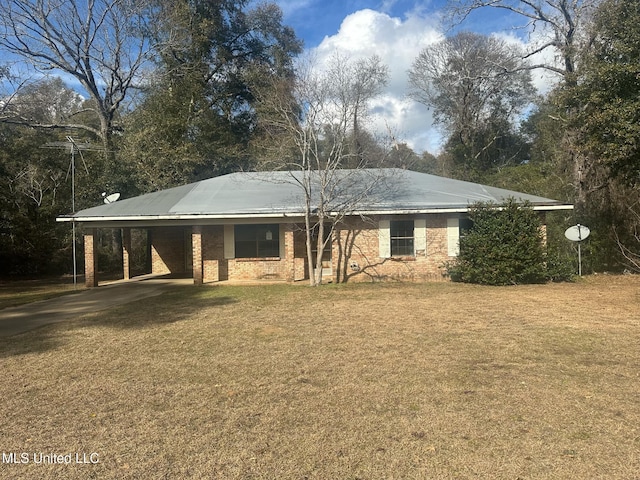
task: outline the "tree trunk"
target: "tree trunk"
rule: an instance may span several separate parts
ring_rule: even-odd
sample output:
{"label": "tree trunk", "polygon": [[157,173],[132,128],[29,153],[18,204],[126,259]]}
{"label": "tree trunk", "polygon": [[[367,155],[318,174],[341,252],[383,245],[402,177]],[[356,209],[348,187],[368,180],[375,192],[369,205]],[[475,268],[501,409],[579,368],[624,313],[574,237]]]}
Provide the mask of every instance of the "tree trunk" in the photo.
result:
{"label": "tree trunk", "polygon": [[322,282],[322,263],[324,251],[324,218],[319,218],[318,225],[318,234],[316,242],[316,262],[314,274],[315,276],[315,284],[319,286]]}
{"label": "tree trunk", "polygon": [[311,210],[311,180],[309,171],[305,172],[306,177],[303,180],[303,187],[305,191],[305,231],[306,239],[305,237],[307,260],[307,266],[309,273],[309,278],[310,286],[315,286],[315,277],[313,273],[312,239]]}
{"label": "tree trunk", "polygon": [[309,280],[310,286],[315,286],[314,265],[313,261],[312,248],[312,231],[310,215],[310,211],[305,212],[305,223],[306,243],[307,263],[309,274]]}

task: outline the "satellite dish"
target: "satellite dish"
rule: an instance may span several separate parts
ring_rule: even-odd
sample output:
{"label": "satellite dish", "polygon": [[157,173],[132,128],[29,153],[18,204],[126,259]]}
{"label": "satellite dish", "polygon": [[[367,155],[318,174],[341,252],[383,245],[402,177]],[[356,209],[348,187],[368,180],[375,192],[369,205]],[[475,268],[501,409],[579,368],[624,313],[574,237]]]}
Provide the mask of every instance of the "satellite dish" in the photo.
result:
{"label": "satellite dish", "polygon": [[568,228],[565,232],[565,237],[569,240],[575,242],[579,242],[586,239],[590,234],[590,229],[583,225],[578,224]]}
{"label": "satellite dish", "polygon": [[102,195],[105,204],[108,204],[116,202],[120,197],[121,193],[114,193],[106,196],[106,192],[103,192]]}
{"label": "satellite dish", "polygon": [[578,224],[568,228],[565,232],[565,237],[569,240],[574,242],[578,242],[578,255],[579,275],[582,276],[581,244],[580,242],[585,239],[589,236],[590,232],[589,228],[583,225]]}

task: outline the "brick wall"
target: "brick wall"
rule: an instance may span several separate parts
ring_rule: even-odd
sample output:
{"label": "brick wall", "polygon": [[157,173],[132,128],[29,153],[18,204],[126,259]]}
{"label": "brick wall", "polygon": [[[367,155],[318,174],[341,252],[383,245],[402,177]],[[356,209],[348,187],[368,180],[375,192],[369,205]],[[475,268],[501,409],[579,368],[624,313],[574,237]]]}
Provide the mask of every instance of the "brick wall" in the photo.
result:
{"label": "brick wall", "polygon": [[419,280],[438,281],[445,280],[443,264],[453,258],[448,256],[447,215],[426,215],[412,218],[421,218],[426,220],[426,251],[418,252],[415,256],[382,258],[380,253],[379,220],[391,219],[395,217],[377,217],[367,221],[360,219],[350,220],[342,225],[334,240],[332,256],[335,281],[366,281],[399,280],[415,281]]}
{"label": "brick wall", "polygon": [[[186,227],[187,233],[185,231],[185,227],[155,227],[150,229],[151,243],[152,274],[185,274],[187,270],[187,259],[185,247],[185,236],[191,233],[191,227]],[[189,251],[189,259],[192,255]]]}
{"label": "brick wall", "polygon": [[[356,218],[345,221],[333,235],[331,267],[334,282],[395,280],[416,281],[439,281],[446,280],[444,264],[456,258],[450,256],[447,220],[456,216],[444,214],[431,214],[409,217],[380,216],[367,220]],[[190,263],[200,255],[202,259],[201,281],[210,282],[229,280],[272,280],[297,281],[309,278],[306,251],[304,226],[299,224],[280,224],[283,258],[251,259],[225,258],[225,227],[221,225],[188,227],[153,227],[150,232],[152,243],[151,249],[153,273],[162,274],[184,274],[190,272]],[[381,254],[380,220],[391,221],[413,219],[426,226],[426,239],[422,248],[418,248],[416,235],[416,256],[384,258]],[[197,284],[199,272],[195,270],[194,277]],[[546,228],[543,224],[542,235],[546,236]],[[91,258],[86,258],[91,266]],[[88,276],[89,282],[93,277]]]}
{"label": "brick wall", "polygon": [[304,229],[305,228],[303,224],[296,224],[291,227],[293,232],[294,244],[294,280],[297,281],[303,280],[309,278],[308,269],[308,264],[306,258],[306,233]]}
{"label": "brick wall", "polygon": [[203,276],[205,282],[228,280],[228,263],[224,258],[224,226],[207,226],[202,228],[203,242]]}
{"label": "brick wall", "polygon": [[203,264],[203,230],[202,226],[193,226],[191,234],[192,262],[192,268],[194,284],[201,285],[204,281],[203,277],[204,273]]}
{"label": "brick wall", "polygon": [[[230,280],[279,280],[292,281],[294,278],[295,264],[292,250],[294,226],[283,223],[280,227],[284,234],[285,241],[283,258],[253,259],[225,259],[224,238],[224,226],[220,225],[210,226],[194,226],[194,259],[198,257],[198,247],[202,256],[202,281],[207,282]],[[199,246],[195,240],[199,231],[201,235],[201,242]],[[163,267],[162,262],[158,262],[158,268]]]}
{"label": "brick wall", "polygon": [[[448,256],[447,219],[446,215],[429,215],[420,217],[426,220],[426,251],[419,252],[415,257],[385,258],[380,257],[379,231],[378,222],[382,219],[391,219],[395,217],[379,217],[368,221],[353,219],[343,224],[335,234],[332,244],[332,265],[333,281],[422,280],[444,280],[442,265],[452,258]],[[195,227],[194,232],[201,232],[202,238],[200,247],[194,242],[194,249],[201,248],[203,271],[202,277],[204,282],[228,280],[278,280],[291,281],[309,278],[306,256],[305,234],[303,225],[281,224],[280,228],[284,233],[284,257],[264,259],[256,258],[224,258],[224,226],[209,226]],[[167,236],[160,243],[154,240],[154,272],[162,268],[174,274],[179,263],[184,261],[180,246],[181,234],[175,229],[159,229],[154,234],[154,239],[163,234]]]}
{"label": "brick wall", "polygon": [[[442,214],[430,214],[411,217],[380,216],[366,220],[360,218],[350,219],[340,225],[333,237],[331,259],[332,280],[336,282],[399,280],[408,281],[439,281],[446,280],[444,265],[455,258],[449,255],[448,219],[456,216]],[[193,276],[196,283],[229,280],[270,280],[297,281],[310,278],[307,262],[304,226],[299,224],[280,224],[282,258],[231,258],[225,259],[225,227],[221,225],[188,227],[158,227],[151,229],[153,274],[184,274],[189,272],[190,261],[201,256],[202,260],[201,276],[196,268]],[[418,248],[418,235],[415,236],[416,250],[415,256],[385,258],[381,253],[380,221],[406,220],[405,219],[419,220],[421,225],[426,225],[426,241]],[[92,282],[95,276],[88,272],[87,282]],[[546,236],[546,226],[542,225],[542,235]],[[92,265],[92,259],[87,256],[87,264]],[[86,238],[89,244],[86,248],[90,251],[90,238]]]}
{"label": "brick wall", "polygon": [[228,259],[226,264],[229,280],[276,280],[293,281],[296,274],[296,262],[294,258],[295,251],[294,250],[296,226],[292,224],[280,224],[281,242],[284,238],[284,245],[281,245],[282,258],[244,258]]}
{"label": "brick wall", "polygon": [[122,242],[123,252],[122,256],[123,260],[123,278],[127,280],[131,278],[132,275],[131,270],[132,243],[131,228],[123,228],[122,231]]}
{"label": "brick wall", "polygon": [[241,259],[228,259],[229,280],[285,280],[287,275],[285,269],[285,261],[281,259],[254,259],[245,258]]}
{"label": "brick wall", "polygon": [[[192,227],[158,227],[151,229],[152,247],[152,272],[158,274],[186,274],[189,270],[189,260],[202,255],[202,281],[207,282],[227,280],[302,280],[309,277],[306,259],[305,232],[302,225],[282,224],[280,228],[284,233],[284,257],[264,259],[224,259],[224,227],[220,225]],[[385,258],[380,257],[379,221],[396,217],[377,217],[371,220],[351,219],[340,226],[340,230],[335,233],[332,244],[332,265],[333,281],[424,280],[443,280],[443,264],[452,258],[448,256],[447,215],[426,215],[417,217],[426,220],[426,253],[420,250],[415,257]],[[199,273],[195,270],[194,277],[199,282]]]}
{"label": "brick wall", "polygon": [[87,288],[98,287],[98,267],[97,260],[98,256],[97,247],[97,229],[92,228],[90,229],[86,229],[84,236],[85,273],[85,284]]}

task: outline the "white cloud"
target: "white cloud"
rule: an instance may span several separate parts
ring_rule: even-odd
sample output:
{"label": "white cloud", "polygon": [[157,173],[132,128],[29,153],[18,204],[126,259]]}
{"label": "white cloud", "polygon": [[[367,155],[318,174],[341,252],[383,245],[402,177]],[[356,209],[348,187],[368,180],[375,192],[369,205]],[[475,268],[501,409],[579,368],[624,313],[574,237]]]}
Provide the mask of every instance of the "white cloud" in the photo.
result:
{"label": "white cloud", "polygon": [[[371,106],[375,116],[371,119],[375,133],[387,134],[391,130],[399,142],[405,142],[417,152],[428,151],[435,154],[442,148],[442,133],[433,126],[433,118],[429,109],[408,97],[409,86],[407,73],[418,54],[423,48],[444,38],[437,14],[426,15],[420,8],[408,13],[402,18],[365,8],[346,16],[336,34],[328,36],[316,47],[311,50],[311,54],[321,66],[337,54],[355,60],[377,54],[389,68],[390,76],[388,87],[382,95],[372,101]],[[549,33],[539,30],[524,38],[512,32],[493,33],[509,42],[520,45],[525,51],[531,51],[547,39]],[[544,69],[532,70],[532,80],[539,93],[546,94],[560,79],[559,75]],[[533,64],[553,64],[558,61],[552,49],[546,49],[528,59]],[[391,5],[394,0],[387,0],[385,4]]]}
{"label": "white cloud", "polygon": [[427,151],[436,152],[440,146],[440,135],[432,124],[432,117],[427,108],[408,98],[408,79],[407,72],[419,52],[426,46],[442,39],[443,35],[438,27],[438,17],[427,17],[416,14],[410,14],[403,19],[392,17],[385,13],[364,9],[347,16],[343,21],[337,34],[325,37],[318,47],[314,48],[311,52],[321,66],[337,53],[355,60],[377,54],[389,68],[390,76],[388,87],[383,94],[372,102],[371,107],[376,114],[372,122],[377,133],[386,133],[391,130],[399,142],[405,142],[417,152]]}

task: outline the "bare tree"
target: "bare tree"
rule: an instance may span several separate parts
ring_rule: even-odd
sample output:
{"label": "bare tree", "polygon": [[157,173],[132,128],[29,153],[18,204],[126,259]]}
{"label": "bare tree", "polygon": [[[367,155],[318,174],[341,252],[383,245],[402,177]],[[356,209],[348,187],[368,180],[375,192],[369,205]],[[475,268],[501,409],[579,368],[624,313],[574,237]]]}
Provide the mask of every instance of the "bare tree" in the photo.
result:
{"label": "bare tree", "polygon": [[[589,46],[591,40],[589,30],[593,15],[603,0],[449,0],[447,9],[449,18],[455,22],[460,23],[475,10],[486,8],[496,9],[512,13],[522,20],[521,24],[515,27],[525,30],[531,39],[529,50],[525,53],[524,58],[529,59],[543,52],[551,51],[554,55],[548,56],[549,60],[528,64],[527,69],[543,69],[560,75],[566,87],[572,88],[578,85],[578,64],[583,50]],[[557,118],[558,128],[565,130],[564,141],[572,177],[572,183],[575,189],[575,205],[580,210],[585,207],[590,188],[587,184],[587,177],[593,166],[589,158],[580,152],[580,146],[576,143],[578,136],[576,129],[568,127],[576,115],[579,108],[571,105],[561,117]]]}
{"label": "bare tree", "polygon": [[29,77],[22,79],[13,73],[11,64],[0,65],[0,122],[9,120],[13,115],[12,111],[14,108],[14,100],[22,91],[25,86],[29,84],[30,79]]}
{"label": "bare tree", "polygon": [[125,0],[5,0],[0,11],[0,49],[20,57],[39,72],[54,72],[70,76],[78,82],[92,99],[92,105],[84,109],[97,115],[98,127],[82,123],[73,123],[71,118],[59,122],[33,125],[48,128],[64,128],[72,126],[94,134],[103,142],[106,152],[111,150],[111,136],[117,128],[116,119],[129,91],[135,83],[146,60],[149,44],[141,34],[145,21],[145,1]]}
{"label": "bare tree", "polygon": [[80,94],[67,87],[59,77],[45,78],[35,81],[29,80],[13,90],[7,99],[6,107],[0,117],[9,123],[16,123],[24,125],[51,125],[65,123],[69,117],[75,114],[82,109],[85,102]]}
{"label": "bare tree", "polygon": [[509,120],[531,102],[535,95],[529,73],[521,71],[523,64],[520,51],[517,47],[497,38],[464,32],[424,48],[419,54],[409,71],[409,81],[412,88],[410,94],[413,98],[434,110],[434,120],[445,127],[448,132],[463,132],[467,129],[474,129],[497,111]]}
{"label": "bare tree", "polygon": [[563,76],[566,81],[572,82],[576,66],[580,40],[586,40],[586,25],[600,0],[450,0],[447,6],[448,18],[456,23],[460,23],[474,11],[483,8],[491,8],[511,12],[522,18],[522,23],[515,28],[525,29],[531,35],[536,32],[538,40],[532,43],[530,50],[525,53],[524,58],[529,58],[548,49],[553,49],[555,53],[555,60],[551,62],[533,63],[526,66],[527,70],[540,68],[554,72]]}
{"label": "bare tree", "polygon": [[[379,170],[366,168],[373,166],[362,148],[351,150],[352,136],[366,114],[366,106],[387,78],[386,67],[376,58],[353,62],[335,55],[325,70],[319,71],[312,62],[301,62],[295,79],[282,81],[279,85],[273,85],[259,96],[262,125],[268,146],[264,153],[276,163],[264,164],[267,168],[290,171],[290,182],[299,186],[303,192],[306,250],[311,285],[322,284],[322,253],[335,232],[336,226],[361,205],[384,179]],[[315,262],[313,252],[314,246],[316,251]],[[294,82],[293,86],[286,82]]]}
{"label": "bare tree", "polygon": [[7,141],[3,143],[5,156],[2,162],[2,180],[10,192],[16,194],[16,205],[20,206],[23,196],[27,198],[38,208],[49,201],[51,207],[56,204],[58,191],[64,182],[65,164],[69,159],[65,156],[64,164],[59,164],[59,155],[44,154],[41,147],[49,140],[55,140],[56,136],[48,135],[44,132],[33,132],[29,133],[31,129],[10,124],[15,123],[23,123],[27,125],[54,124],[62,121],[81,107],[83,100],[78,93],[66,87],[59,77],[45,79],[17,86],[10,96],[6,109],[0,111],[0,120],[3,116],[9,120],[2,128],[2,133]]}
{"label": "bare tree", "polygon": [[522,52],[518,47],[498,38],[467,32],[463,32],[422,49],[409,71],[410,97],[433,109],[435,123],[441,126],[448,135],[448,144],[458,157],[454,160],[465,173],[463,178],[477,180],[473,175],[483,171],[518,162],[521,152],[514,125],[516,117],[535,99],[535,90],[531,82],[531,73],[523,68]]}
{"label": "bare tree", "polygon": [[[345,90],[347,94],[353,97],[350,99],[345,99],[345,103],[353,103],[353,152],[357,157],[357,161],[362,161],[363,148],[360,136],[360,129],[359,122],[361,117],[365,115],[368,102],[381,93],[383,88],[387,85],[389,74],[388,68],[377,55],[376,55],[350,63],[346,62],[342,68],[335,68],[337,75],[343,74],[347,77],[339,80],[339,82],[347,86]],[[344,60],[337,56],[334,60],[334,64],[342,63]]]}

